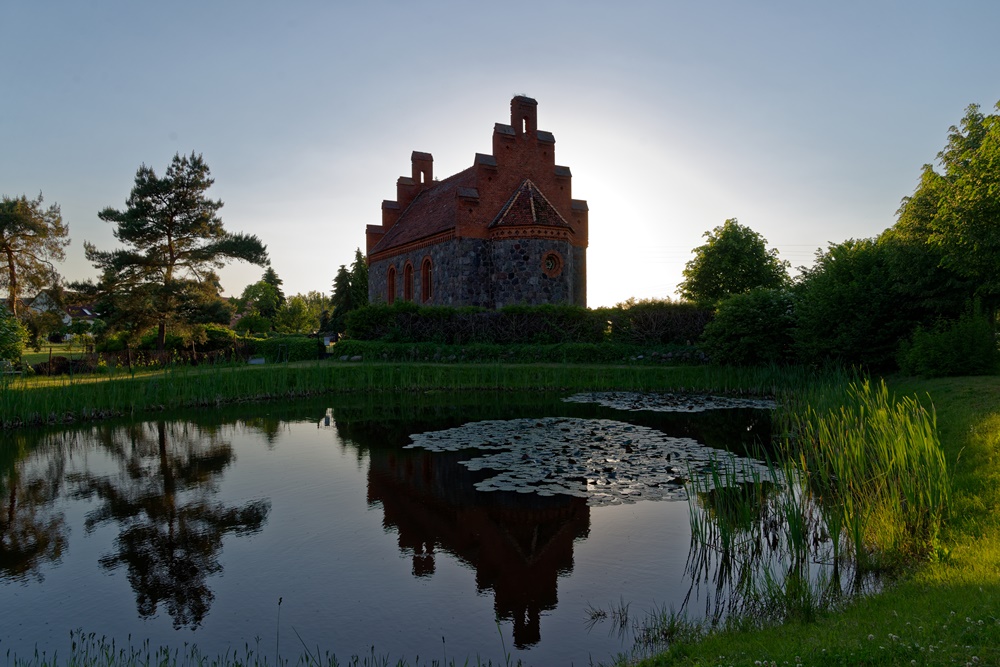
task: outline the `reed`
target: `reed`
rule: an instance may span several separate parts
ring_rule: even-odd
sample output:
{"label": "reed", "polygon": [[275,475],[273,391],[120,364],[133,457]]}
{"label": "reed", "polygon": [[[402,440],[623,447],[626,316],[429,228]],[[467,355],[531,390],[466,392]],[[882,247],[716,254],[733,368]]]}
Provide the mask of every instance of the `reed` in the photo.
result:
{"label": "reed", "polygon": [[293,659],[279,656],[272,663],[260,647],[259,638],[256,644],[245,643],[242,649],[230,649],[220,655],[203,654],[196,644],[185,644],[183,649],[152,645],[148,640],[136,645],[130,641],[120,645],[116,640],[74,629],[70,633],[71,647],[67,655],[61,656],[36,649],[30,656],[20,656],[7,653],[7,664],[13,667],[151,667],[241,667],[253,665],[260,667],[411,667],[439,666],[444,667],[485,667],[522,665],[520,659],[513,664],[508,654],[504,662],[482,661],[479,657],[458,662],[453,658],[445,661],[398,658],[394,659],[376,652],[374,646],[367,655],[353,655],[341,661],[335,654],[328,652],[314,654],[307,649]]}
{"label": "reed", "polygon": [[[809,621],[866,588],[872,573],[890,571],[939,553],[939,536],[949,508],[950,482],[937,430],[934,410],[912,397],[892,398],[884,384],[863,380],[838,389],[833,385],[808,390],[818,405],[838,405],[820,410],[807,404],[800,414],[789,411],[786,402],[781,418],[788,428],[778,449],[779,461],[768,461],[768,472],[760,476],[750,464],[736,465],[731,458],[715,462],[709,475],[690,475],[689,491],[693,545],[687,565],[693,588],[710,582],[715,591],[713,623],[726,618],[761,623],[793,619]],[[846,591],[840,581],[849,572],[851,582]]]}
{"label": "reed", "polygon": [[121,367],[96,375],[22,378],[6,376],[0,388],[0,428],[75,422],[189,407],[214,407],[227,403],[271,400],[329,393],[450,390],[531,391],[560,390],[574,391],[597,390],[683,391],[749,395],[798,395],[817,383],[836,382],[840,375],[801,368],[736,368],[705,366],[654,367],[569,364],[504,364],[350,363],[323,361],[257,365],[227,364],[170,367],[166,369],[134,371]]}
{"label": "reed", "polygon": [[909,560],[933,557],[939,547],[939,535],[948,510],[950,483],[944,455],[938,436],[934,407],[924,407],[915,397],[892,398],[883,382],[866,382],[851,384],[843,395],[841,407],[821,412],[811,408],[796,417],[794,430],[798,437],[788,443],[790,452],[808,483],[808,490],[828,513],[826,527],[833,538],[847,534],[856,564],[863,569],[880,569],[897,567]]}

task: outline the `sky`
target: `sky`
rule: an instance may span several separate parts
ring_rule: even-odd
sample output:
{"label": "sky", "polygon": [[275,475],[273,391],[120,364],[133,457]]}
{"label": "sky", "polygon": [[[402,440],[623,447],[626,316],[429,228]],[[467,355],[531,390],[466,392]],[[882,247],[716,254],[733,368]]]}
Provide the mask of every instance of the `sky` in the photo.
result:
{"label": "sky", "polygon": [[[409,174],[411,151],[432,152],[439,179],[472,166],[475,153],[491,153],[493,123],[508,122],[510,97],[521,93],[538,100],[538,127],[556,136],[556,162],[573,170],[573,197],[589,202],[588,306],[603,306],[634,298],[673,298],[684,267],[707,232],[732,217],[761,234],[794,267],[812,265],[816,250],[852,238],[872,237],[893,224],[900,200],[915,190],[922,165],[932,163],[971,103],[990,113],[1000,98],[1000,4],[994,0],[839,0],[835,2],[706,0],[525,2],[336,2],[7,0],[0,9],[4,27],[0,47],[0,195],[36,197],[59,204],[72,241],[59,268],[67,282],[98,276],[84,256],[84,240],[105,251],[117,247],[112,225],[96,216],[105,206],[122,209],[142,163],[162,174],[175,154],[201,153],[216,180],[208,195],[225,203],[220,213],[227,230],[260,236],[287,294],[332,291],[333,275],[365,245],[365,225],[381,223],[381,200],[394,199],[396,178]],[[221,271],[224,294],[237,295],[263,275],[262,267],[233,263]]]}

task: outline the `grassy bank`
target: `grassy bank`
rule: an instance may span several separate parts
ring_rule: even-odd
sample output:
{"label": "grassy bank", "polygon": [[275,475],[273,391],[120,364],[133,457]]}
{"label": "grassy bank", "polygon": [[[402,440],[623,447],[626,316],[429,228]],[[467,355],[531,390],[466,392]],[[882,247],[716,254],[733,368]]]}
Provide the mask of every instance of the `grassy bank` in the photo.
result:
{"label": "grassy bank", "polygon": [[952,480],[951,510],[941,535],[936,559],[923,563],[879,595],[863,598],[836,613],[823,614],[814,622],[790,622],[773,627],[737,623],[704,637],[685,628],[668,651],[640,664],[648,666],[673,665],[933,665],[1000,664],[1000,377],[946,379],[927,381],[899,380],[890,385],[897,395],[918,395],[925,404],[933,402],[937,415],[938,431]]}
{"label": "grassy bank", "polygon": [[568,390],[704,391],[769,395],[786,390],[800,394],[817,382],[838,382],[844,379],[837,374],[818,374],[807,369],[746,369],[704,366],[632,366],[565,364],[350,363],[327,361],[278,364],[199,367],[180,366],[165,370],[130,373],[123,371],[103,375],[14,378],[8,377],[0,389],[0,426],[7,428],[40,424],[54,424],[188,407],[214,406],[235,402],[288,398],[336,392],[467,390],[517,391]]}

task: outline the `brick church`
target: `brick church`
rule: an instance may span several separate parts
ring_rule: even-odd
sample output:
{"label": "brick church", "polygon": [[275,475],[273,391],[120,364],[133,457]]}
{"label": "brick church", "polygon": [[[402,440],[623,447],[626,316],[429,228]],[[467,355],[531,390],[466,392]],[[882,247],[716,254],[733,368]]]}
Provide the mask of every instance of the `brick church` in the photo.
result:
{"label": "brick church", "polygon": [[537,129],[537,101],[525,96],[512,98],[510,124],[494,124],[492,155],[476,154],[472,167],[439,181],[434,179],[432,155],[413,151],[411,175],[398,178],[396,200],[382,202],[382,225],[368,225],[366,237],[370,302],[391,303],[400,299],[424,304],[496,308],[516,304],[569,304],[586,306],[586,250],[588,243],[588,208],[585,201],[572,198],[570,169],[555,164],[555,136]]}

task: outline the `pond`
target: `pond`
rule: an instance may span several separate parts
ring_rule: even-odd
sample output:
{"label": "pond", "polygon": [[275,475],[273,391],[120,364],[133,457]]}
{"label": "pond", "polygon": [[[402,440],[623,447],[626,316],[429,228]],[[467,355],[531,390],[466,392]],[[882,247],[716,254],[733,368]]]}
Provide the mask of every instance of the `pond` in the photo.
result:
{"label": "pond", "polygon": [[[27,657],[36,649],[66,654],[71,630],[79,628],[122,643],[199,647],[204,655],[246,651],[297,658],[305,645],[341,656],[375,654],[410,660],[519,659],[534,665],[584,665],[632,650],[635,637],[623,630],[622,610],[637,618],[665,609],[711,614],[712,590],[703,590],[689,570],[692,532],[687,494],[690,478],[711,469],[721,457],[756,465],[747,457],[771,440],[767,404],[732,402],[724,407],[698,400],[611,394],[428,393],[330,397],[288,404],[244,405],[146,420],[106,422],[58,430],[5,432],[0,447],[0,651]],[[606,619],[597,610],[618,610]]]}

